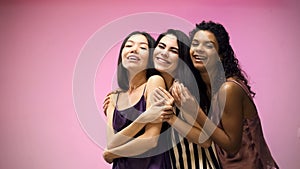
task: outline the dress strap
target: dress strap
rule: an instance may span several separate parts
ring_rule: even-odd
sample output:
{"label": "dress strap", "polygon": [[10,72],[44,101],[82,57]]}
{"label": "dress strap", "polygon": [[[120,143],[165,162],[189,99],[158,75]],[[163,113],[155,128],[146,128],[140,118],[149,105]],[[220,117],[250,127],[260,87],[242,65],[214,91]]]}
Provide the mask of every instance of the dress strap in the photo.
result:
{"label": "dress strap", "polygon": [[116,110],[117,109],[117,105],[119,97],[120,92],[117,92],[117,96],[115,106]]}
{"label": "dress strap", "polygon": [[231,79],[227,79],[227,82],[233,82],[240,86],[246,93],[250,99],[251,100],[253,101],[253,98],[250,92],[246,86],[245,85],[245,84],[240,82],[236,80]]}
{"label": "dress strap", "polygon": [[144,96],[147,85],[147,82],[144,88],[142,96]]}

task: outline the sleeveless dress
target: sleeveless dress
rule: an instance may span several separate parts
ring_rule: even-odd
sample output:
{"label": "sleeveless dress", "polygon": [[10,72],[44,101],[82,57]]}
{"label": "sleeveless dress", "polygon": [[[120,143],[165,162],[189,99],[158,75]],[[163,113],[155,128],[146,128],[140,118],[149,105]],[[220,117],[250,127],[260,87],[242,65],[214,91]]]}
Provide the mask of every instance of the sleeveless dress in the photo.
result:
{"label": "sleeveless dress", "polygon": [[[173,148],[170,151],[171,160],[173,168],[176,169],[220,169],[220,166],[216,155],[216,151],[213,142],[210,148],[204,148],[194,143],[189,141],[185,138],[180,135],[174,128],[172,128],[171,133],[171,141],[169,141],[173,144]],[[182,119],[184,119],[181,113],[180,114],[178,108],[176,114]]]}
{"label": "sleeveless dress", "polygon": [[[126,157],[118,158],[113,161],[113,169],[170,169],[171,167],[168,151],[159,154],[154,152],[159,152],[159,144],[160,146],[163,140],[160,136],[158,142],[158,146],[138,156],[134,157]],[[117,110],[117,105],[114,111],[113,120],[113,127],[116,132],[118,132],[122,130],[122,129],[126,127],[142,113],[146,110],[146,100],[144,96],[145,88],[142,96],[138,102],[133,106],[124,110]],[[134,137],[137,137],[142,134],[145,130],[143,129]],[[165,130],[165,125],[162,126],[162,131]],[[118,98],[119,94],[118,94],[117,99],[118,101]]]}
{"label": "sleeveless dress", "polygon": [[[263,134],[261,123],[258,114],[253,117],[244,119],[243,123],[243,127],[242,140],[241,147],[237,154],[233,155],[228,154],[228,153],[216,144],[216,148],[218,155],[219,159],[223,169],[280,169],[276,163],[273,158],[265,140]],[[234,80],[227,80],[227,81],[236,83],[238,85],[246,92],[248,96],[255,106],[253,99],[247,87],[241,82]],[[223,128],[221,122],[218,127]]]}

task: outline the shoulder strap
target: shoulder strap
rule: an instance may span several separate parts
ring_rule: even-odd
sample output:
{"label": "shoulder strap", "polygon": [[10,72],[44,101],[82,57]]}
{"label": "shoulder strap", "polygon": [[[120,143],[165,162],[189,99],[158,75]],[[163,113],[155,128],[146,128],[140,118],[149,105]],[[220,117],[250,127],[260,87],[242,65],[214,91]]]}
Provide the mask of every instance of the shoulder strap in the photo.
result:
{"label": "shoulder strap", "polygon": [[246,93],[251,100],[253,100],[253,98],[250,92],[246,86],[245,85],[245,84],[240,82],[236,80],[230,79],[226,80],[229,82],[233,82],[240,86]]}
{"label": "shoulder strap", "polygon": [[120,92],[115,93],[117,94],[117,96],[115,104],[115,108],[117,109],[117,104],[119,97]]}
{"label": "shoulder strap", "polygon": [[147,85],[147,82],[144,88],[142,96],[144,96]]}

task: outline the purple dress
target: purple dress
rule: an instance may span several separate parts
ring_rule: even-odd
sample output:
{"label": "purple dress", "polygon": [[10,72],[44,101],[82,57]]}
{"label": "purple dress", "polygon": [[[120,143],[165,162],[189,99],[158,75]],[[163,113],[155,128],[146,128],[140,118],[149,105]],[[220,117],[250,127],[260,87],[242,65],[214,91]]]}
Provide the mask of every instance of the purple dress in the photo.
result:
{"label": "purple dress", "polygon": [[[169,152],[167,151],[159,154],[154,152],[159,152],[160,146],[160,145],[164,145],[162,143],[163,139],[160,137],[158,141],[158,146],[138,156],[134,157],[126,157],[118,158],[113,161],[113,169],[168,169],[172,168],[171,165],[169,157]],[[115,107],[113,118],[113,127],[116,132],[118,132],[130,124],[142,113],[146,110],[146,102],[145,98],[143,93],[143,95],[139,101],[133,106],[124,110],[119,111]],[[134,137],[137,137],[143,133],[145,129],[143,129]],[[165,128],[163,124],[162,131],[166,129]]]}
{"label": "purple dress", "polygon": [[[216,148],[219,159],[223,169],[277,169],[279,168],[273,158],[266,142],[264,138],[261,123],[258,114],[255,117],[249,118],[244,119],[243,124],[243,128],[241,148],[239,150],[235,155],[230,155],[224,150],[216,144]],[[237,84],[246,92],[248,96],[254,104],[252,97],[246,86],[241,82],[234,80],[226,80]],[[223,128],[221,122],[219,127]]]}

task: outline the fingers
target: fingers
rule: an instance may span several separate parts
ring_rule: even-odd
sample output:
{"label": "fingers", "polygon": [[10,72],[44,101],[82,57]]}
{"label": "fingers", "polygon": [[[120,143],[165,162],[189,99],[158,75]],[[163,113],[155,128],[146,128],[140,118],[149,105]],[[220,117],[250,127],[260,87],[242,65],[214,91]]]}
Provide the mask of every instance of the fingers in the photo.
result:
{"label": "fingers", "polygon": [[174,83],[173,90],[171,92],[173,93],[171,93],[174,99],[176,104],[179,106],[181,105],[180,102],[181,104],[180,90],[178,86],[178,83],[177,85],[175,84]]}
{"label": "fingers", "polygon": [[102,107],[105,114],[106,114],[106,111],[110,102],[110,97],[108,96],[106,96],[103,102],[103,107]]}
{"label": "fingers", "polygon": [[174,101],[174,99],[170,93],[164,89],[160,87],[158,88],[156,88],[152,93],[152,97],[154,101],[160,100],[164,99],[162,100],[165,100],[165,104],[167,104],[172,105]]}
{"label": "fingers", "polygon": [[157,88],[160,90],[161,95],[165,98],[166,98],[168,103],[166,103],[172,105],[174,101],[174,99],[170,93],[168,91],[161,87]]}
{"label": "fingers", "polygon": [[158,100],[164,99],[165,98],[163,92],[161,92],[161,90],[157,88],[157,90],[156,88],[153,92],[153,97],[157,99]]}
{"label": "fingers", "polygon": [[176,115],[172,112],[174,111],[163,111],[161,114],[161,118],[162,122],[165,122],[171,119],[172,117],[172,116]]}
{"label": "fingers", "polygon": [[165,96],[169,99],[172,99],[173,98],[169,92],[163,88],[161,87],[157,88],[160,89],[160,90],[164,96]]}
{"label": "fingers", "polygon": [[155,106],[161,106],[165,105],[165,99],[161,99],[156,101],[152,104]]}

